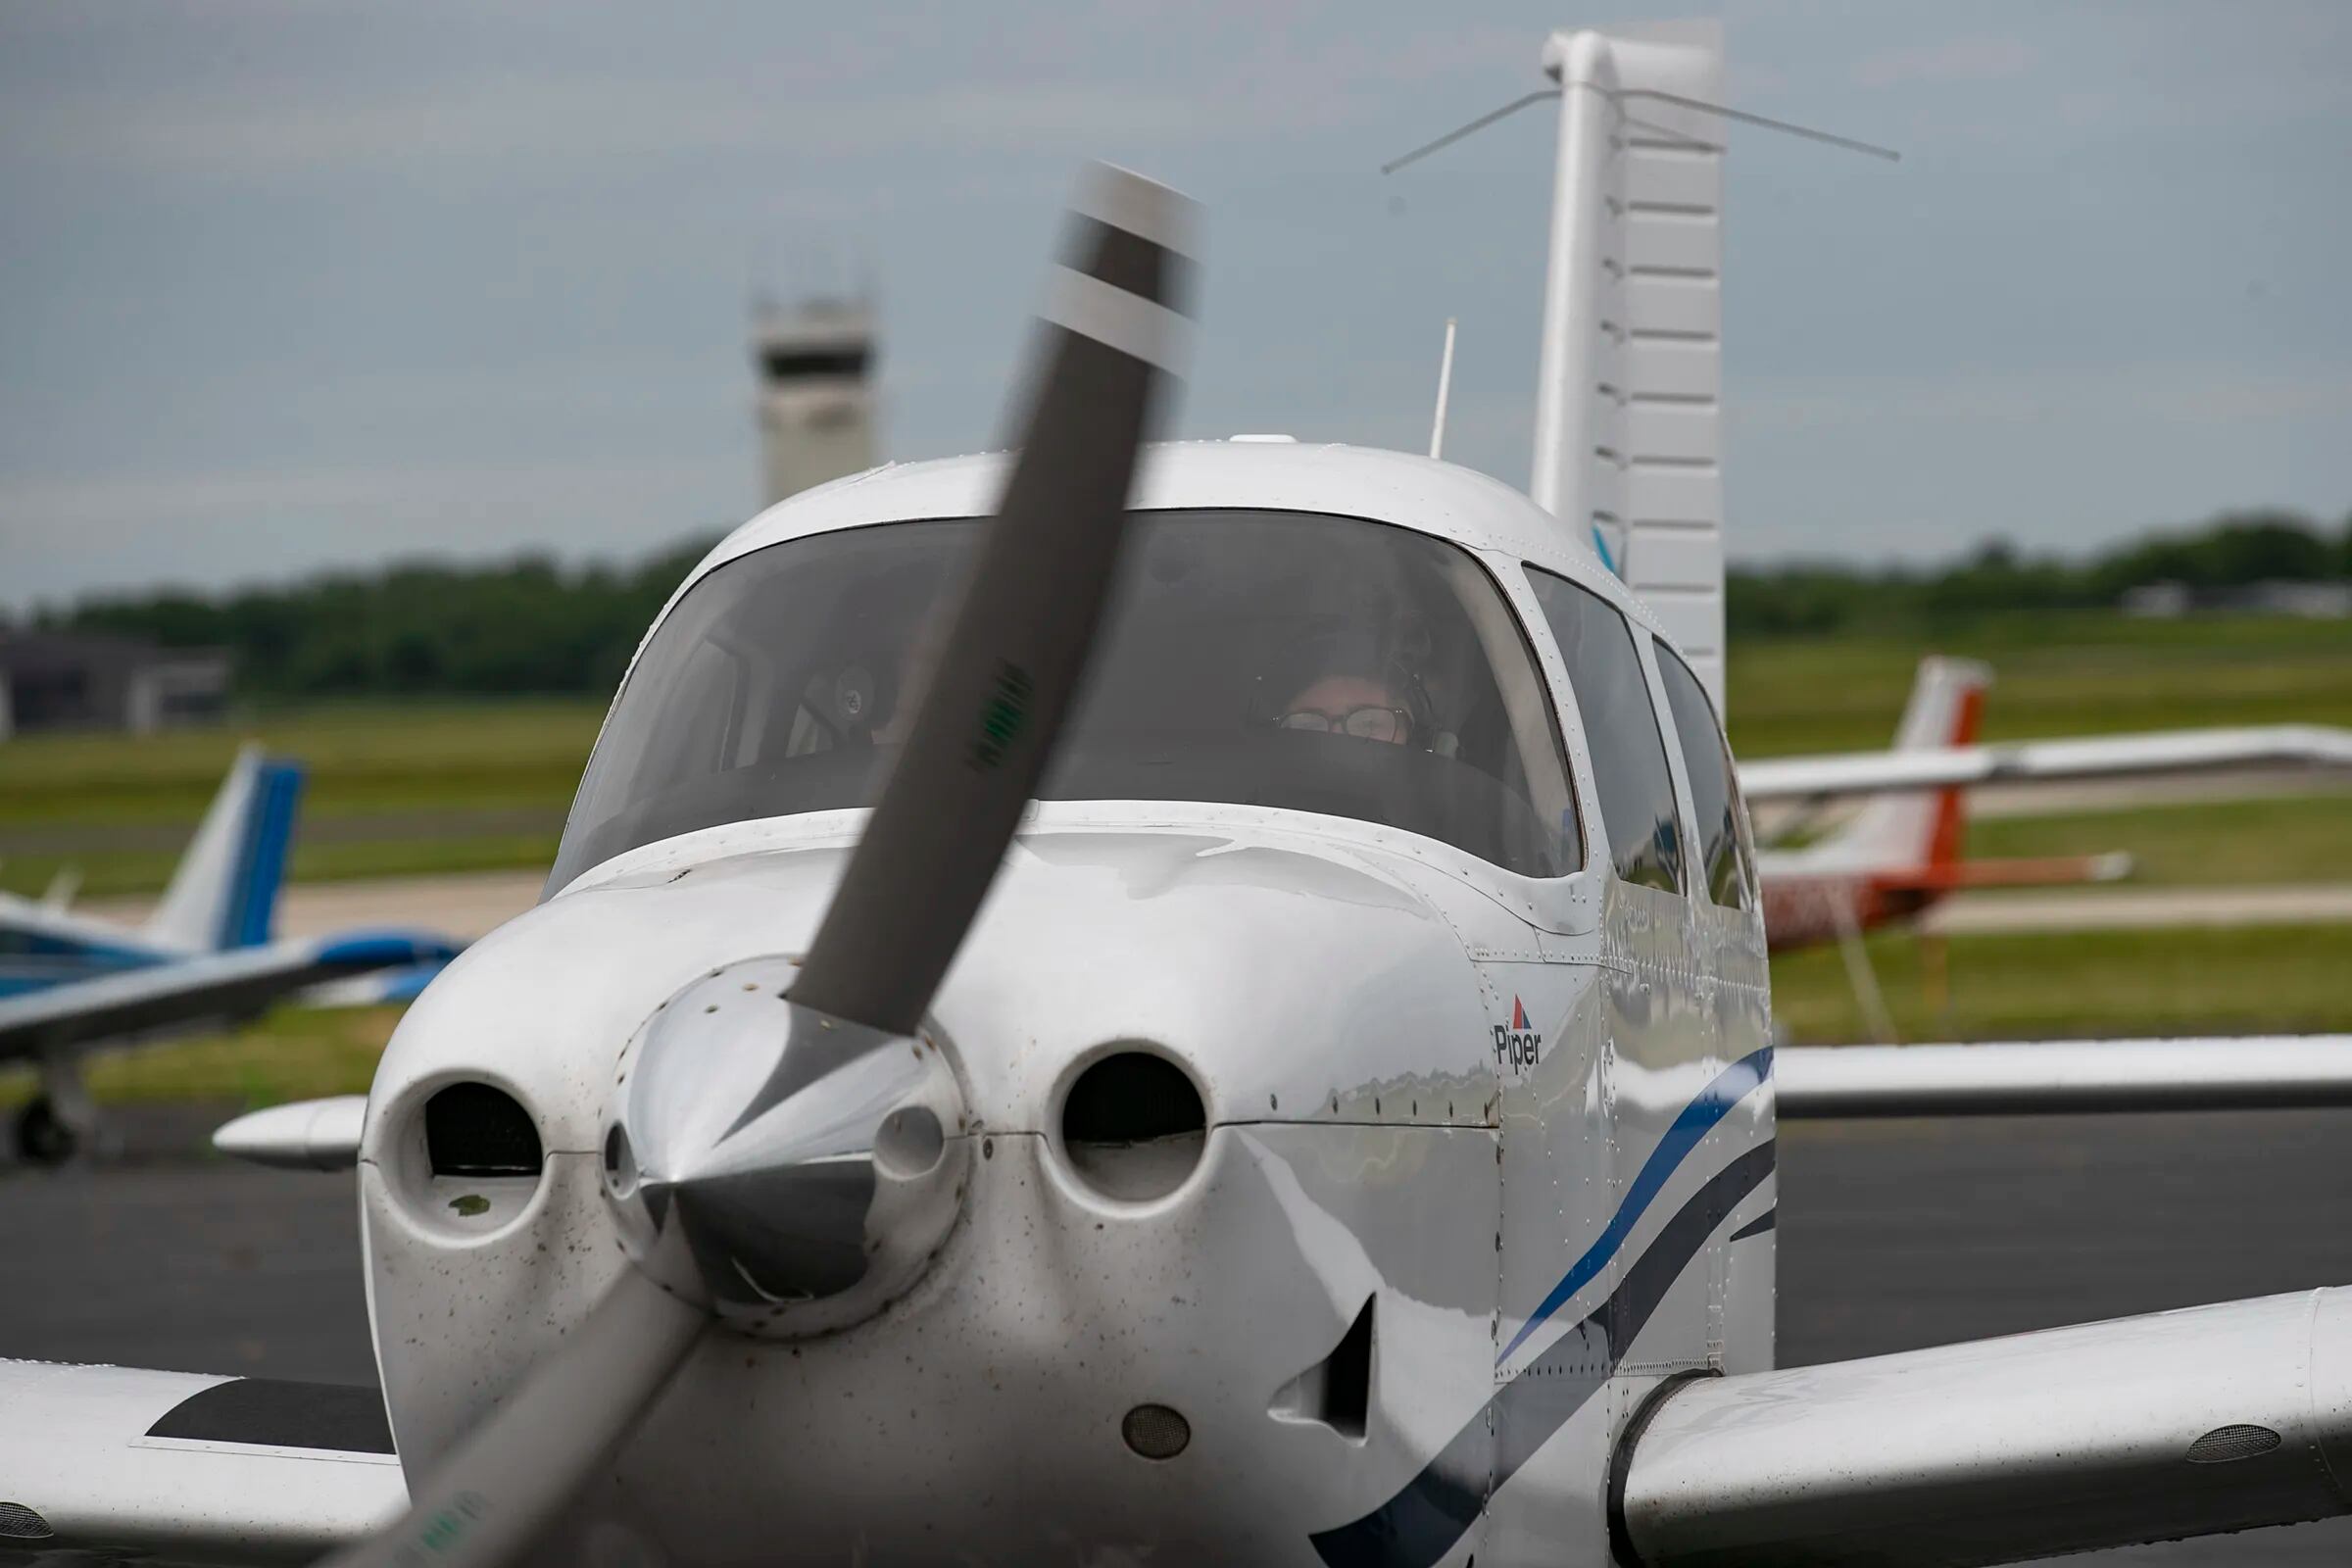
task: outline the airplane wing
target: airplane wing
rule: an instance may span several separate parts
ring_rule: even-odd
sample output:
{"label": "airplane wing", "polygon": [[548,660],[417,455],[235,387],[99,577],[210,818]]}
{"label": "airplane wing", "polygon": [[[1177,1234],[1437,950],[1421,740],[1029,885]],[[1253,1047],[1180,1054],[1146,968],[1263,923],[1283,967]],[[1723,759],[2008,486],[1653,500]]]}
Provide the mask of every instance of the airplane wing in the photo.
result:
{"label": "airplane wing", "polygon": [[2321,725],[2277,725],[1790,758],[1745,762],[1739,766],[1740,789],[1751,804],[1775,801],[1814,801],[1851,795],[1995,783],[2049,783],[2260,768],[2352,768],[2352,730]]}
{"label": "airplane wing", "polygon": [[1802,1563],[1953,1568],[2316,1519],[2352,1511],[2352,1290],[2332,1288],[1811,1367],[1666,1383],[1627,1427],[1612,1466],[1608,1499],[1618,1560],[1642,1568],[1762,1568]]}
{"label": "airplane wing", "polygon": [[133,1560],[156,1565],[303,1562],[368,1534],[403,1508],[407,1494],[380,1397],[375,1389],[0,1359],[0,1568],[36,1563]]}
{"label": "airplane wing", "polygon": [[2280,1108],[2352,1105],[2352,1035],[2335,1035],[1777,1048],[1773,1067],[1778,1115],[1789,1119],[1935,1115]]}
{"label": "airplane wing", "polygon": [[284,996],[318,984],[385,969],[398,969],[450,959],[458,950],[440,939],[409,932],[348,933],[327,939],[280,941],[268,946],[196,956],[0,999],[0,1061],[107,1038],[251,1014]]}

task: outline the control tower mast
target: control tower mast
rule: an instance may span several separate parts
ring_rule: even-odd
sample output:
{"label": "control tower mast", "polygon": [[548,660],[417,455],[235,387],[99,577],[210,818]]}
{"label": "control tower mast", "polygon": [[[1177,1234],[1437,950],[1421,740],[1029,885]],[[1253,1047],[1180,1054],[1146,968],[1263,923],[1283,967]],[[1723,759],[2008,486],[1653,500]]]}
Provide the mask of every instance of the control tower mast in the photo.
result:
{"label": "control tower mast", "polygon": [[876,462],[872,391],[873,330],[871,310],[864,301],[810,300],[787,311],[764,305],[756,311],[753,350],[760,380],[759,416],[761,431],[766,504],[772,504],[803,490],[870,466]]}

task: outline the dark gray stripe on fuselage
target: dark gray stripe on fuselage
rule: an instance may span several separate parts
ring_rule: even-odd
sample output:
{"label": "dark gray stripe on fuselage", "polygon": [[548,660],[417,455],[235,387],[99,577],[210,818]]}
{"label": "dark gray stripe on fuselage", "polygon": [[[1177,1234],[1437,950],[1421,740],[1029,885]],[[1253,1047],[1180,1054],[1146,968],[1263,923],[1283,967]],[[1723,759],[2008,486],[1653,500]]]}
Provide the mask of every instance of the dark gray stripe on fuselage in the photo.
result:
{"label": "dark gray stripe on fuselage", "polygon": [[149,1437],[371,1454],[393,1454],[395,1450],[380,1391],[372,1387],[246,1377],[215,1385],[185,1398],[148,1428]]}
{"label": "dark gray stripe on fuselage", "polygon": [[1731,1235],[1729,1241],[1736,1242],[1775,1230],[1777,1223],[1777,1206],[1766,1210]]}
{"label": "dark gray stripe on fuselage", "polygon": [[1309,1538],[1330,1568],[1426,1568],[1440,1559],[1475,1521],[1488,1499],[1604,1385],[1678,1277],[1733,1208],[1774,1172],[1777,1146],[1768,1140],[1732,1160],[1688,1200],[1627,1269],[1609,1298],[1503,1386],[1435,1457],[1388,1502],[1357,1520]]}

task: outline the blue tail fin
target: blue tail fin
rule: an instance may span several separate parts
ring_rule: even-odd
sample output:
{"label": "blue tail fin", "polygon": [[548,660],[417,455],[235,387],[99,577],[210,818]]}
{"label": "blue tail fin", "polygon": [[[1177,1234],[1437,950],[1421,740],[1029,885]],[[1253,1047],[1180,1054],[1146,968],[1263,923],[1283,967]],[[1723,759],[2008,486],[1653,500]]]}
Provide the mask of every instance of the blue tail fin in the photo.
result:
{"label": "blue tail fin", "polygon": [[218,945],[222,950],[263,945],[270,940],[277,896],[282,883],[305,776],[303,767],[294,761],[271,759],[262,764],[241,854],[223,913]]}
{"label": "blue tail fin", "polygon": [[268,942],[278,890],[283,878],[304,777],[299,763],[264,756],[250,745],[239,754],[147,927],[147,934],[164,947],[184,951],[224,951]]}

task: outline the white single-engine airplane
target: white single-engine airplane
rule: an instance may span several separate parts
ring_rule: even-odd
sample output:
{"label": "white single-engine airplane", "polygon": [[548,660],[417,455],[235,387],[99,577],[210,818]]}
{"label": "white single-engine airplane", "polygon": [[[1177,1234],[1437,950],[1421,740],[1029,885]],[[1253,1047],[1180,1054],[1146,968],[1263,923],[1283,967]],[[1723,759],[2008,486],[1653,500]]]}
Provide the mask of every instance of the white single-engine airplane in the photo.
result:
{"label": "white single-engine airplane", "polygon": [[[23,1561],[85,1550],[172,1561],[296,1559],[334,1546],[337,1564],[956,1562],[1411,1564],[1975,1563],[2341,1512],[2352,1448],[2352,1293],[2324,1292],[1794,1372],[1773,1371],[1775,1110],[2134,1102],[2176,1059],[2123,1049],[2063,1069],[1996,1051],[1923,1082],[1774,1067],[1762,920],[1745,822],[1709,695],[1719,604],[1669,600],[1698,635],[1685,644],[1595,557],[1585,522],[1604,488],[1634,520],[1666,515],[1715,552],[1711,406],[1667,462],[1645,414],[1713,398],[1717,161],[1686,100],[1719,95],[1717,48],[1582,33],[1551,40],[1565,129],[1543,398],[1547,505],[1419,456],[1280,444],[1140,446],[1179,336],[1186,204],[1131,174],[1096,177],[1059,275],[1019,456],[911,465],[848,479],[774,508],[712,551],[648,634],[588,767],[545,903],[472,947],[413,1006],[382,1060],[355,1146],[297,1111],[277,1154],[356,1157],[381,1393],[95,1368],[0,1369],[0,1537]],[[2287,1043],[2197,1062],[2213,1100],[2352,1102],[2346,1044]]]}

